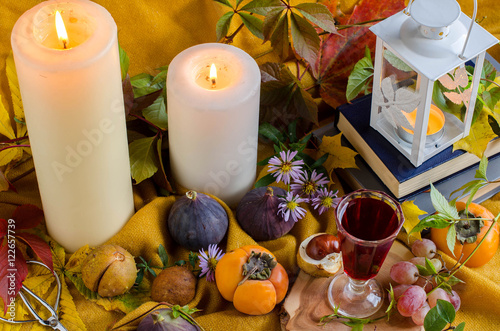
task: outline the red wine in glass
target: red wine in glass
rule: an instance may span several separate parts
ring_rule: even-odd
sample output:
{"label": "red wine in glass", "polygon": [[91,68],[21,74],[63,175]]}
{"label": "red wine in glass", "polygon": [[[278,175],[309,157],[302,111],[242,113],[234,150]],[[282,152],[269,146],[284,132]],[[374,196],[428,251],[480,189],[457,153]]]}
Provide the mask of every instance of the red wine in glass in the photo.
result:
{"label": "red wine in glass", "polygon": [[373,245],[370,242],[384,239],[393,234],[398,228],[400,223],[396,213],[388,204],[380,200],[369,198],[359,198],[350,201],[342,218],[342,226],[344,227],[346,234],[339,232],[339,236],[342,248],[344,271],[352,278],[359,280],[367,280],[376,276],[385,259],[388,252],[392,245],[392,241],[382,244]]}

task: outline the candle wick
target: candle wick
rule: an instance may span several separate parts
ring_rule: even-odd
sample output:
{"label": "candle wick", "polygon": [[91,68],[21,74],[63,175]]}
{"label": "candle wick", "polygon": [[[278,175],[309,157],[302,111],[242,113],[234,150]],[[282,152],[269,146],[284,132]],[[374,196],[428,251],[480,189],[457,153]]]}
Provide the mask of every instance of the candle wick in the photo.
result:
{"label": "candle wick", "polygon": [[66,49],[67,49],[67,41],[63,39],[62,41],[63,45],[63,48]]}
{"label": "candle wick", "polygon": [[211,79],[212,84],[212,88],[215,88],[216,86],[216,79],[214,78]]}

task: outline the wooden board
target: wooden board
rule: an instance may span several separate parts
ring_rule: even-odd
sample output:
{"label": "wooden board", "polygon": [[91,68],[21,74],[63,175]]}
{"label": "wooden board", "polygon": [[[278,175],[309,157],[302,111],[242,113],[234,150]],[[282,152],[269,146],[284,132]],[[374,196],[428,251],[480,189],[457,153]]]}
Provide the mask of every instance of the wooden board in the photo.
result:
{"label": "wooden board", "polygon": [[[327,298],[327,289],[333,277],[327,278],[315,278],[310,276],[302,271],[300,271],[299,275],[285,301],[284,306],[287,321],[284,326],[284,330],[290,331],[317,330],[352,330],[338,321],[333,321],[325,325],[320,325],[319,320],[323,316],[333,313]],[[390,269],[393,264],[399,261],[410,259],[414,255],[402,243],[395,241],[383,265],[379,274],[376,278],[384,288],[389,288],[390,279],[389,274]],[[423,330],[423,327],[416,326],[411,319],[402,317],[399,313],[395,313],[389,321],[383,319],[372,324],[366,326],[364,330],[401,330],[418,331]],[[388,305],[388,300],[386,299],[384,305],[378,314],[382,316]]]}

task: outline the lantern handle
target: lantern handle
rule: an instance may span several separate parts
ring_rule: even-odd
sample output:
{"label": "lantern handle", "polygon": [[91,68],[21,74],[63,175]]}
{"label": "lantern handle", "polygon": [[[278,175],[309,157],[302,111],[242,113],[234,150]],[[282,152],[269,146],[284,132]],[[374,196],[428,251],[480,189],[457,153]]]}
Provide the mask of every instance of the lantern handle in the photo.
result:
{"label": "lantern handle", "polygon": [[407,7],[403,10],[403,13],[408,16],[410,16],[410,10],[411,4],[412,4],[414,0],[409,0]]}
{"label": "lantern handle", "polygon": [[465,60],[466,60],[466,57],[464,56],[465,50],[471,34],[474,23],[476,19],[477,9],[477,0],[474,0],[474,9],[473,14],[466,38],[461,54],[459,56],[460,59]]}

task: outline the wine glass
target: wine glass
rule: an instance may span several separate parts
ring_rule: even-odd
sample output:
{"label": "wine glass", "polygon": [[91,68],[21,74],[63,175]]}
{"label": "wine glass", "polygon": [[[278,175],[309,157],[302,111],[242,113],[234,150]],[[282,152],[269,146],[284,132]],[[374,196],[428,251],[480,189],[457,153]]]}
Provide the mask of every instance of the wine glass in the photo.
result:
{"label": "wine glass", "polygon": [[384,291],[379,283],[374,278],[378,273],[392,245],[404,222],[402,210],[398,202],[385,193],[371,190],[359,190],[348,194],[343,197],[336,209],[336,224],[341,245],[344,273],[337,275],[331,282],[328,289],[328,299],[333,309],[338,308],[338,312],[346,316],[361,318],[370,316],[377,312],[382,305],[384,297]]}

